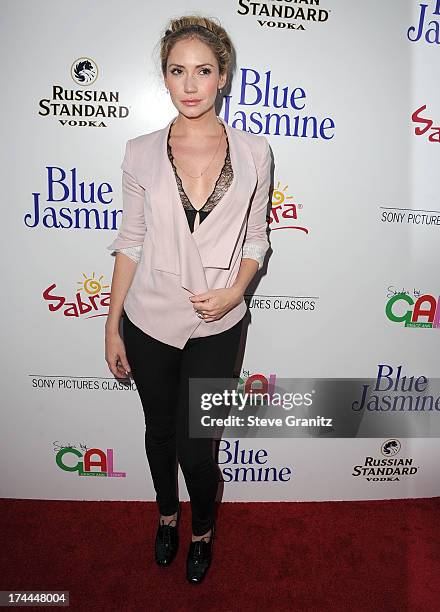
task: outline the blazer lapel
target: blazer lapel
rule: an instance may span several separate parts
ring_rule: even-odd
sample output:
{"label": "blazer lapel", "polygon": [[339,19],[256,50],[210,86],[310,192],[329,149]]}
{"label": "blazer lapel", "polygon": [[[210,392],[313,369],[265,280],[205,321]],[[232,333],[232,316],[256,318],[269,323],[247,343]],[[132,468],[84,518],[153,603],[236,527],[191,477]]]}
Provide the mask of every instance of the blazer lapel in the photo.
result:
{"label": "blazer lapel", "polygon": [[153,269],[180,275],[181,286],[195,294],[207,291],[208,287],[204,268],[229,268],[236,243],[246,221],[246,212],[257,181],[257,173],[250,148],[237,129],[230,127],[220,116],[228,137],[231,162],[234,175],[231,185],[218,203],[198,227],[191,233],[181,200],[173,170],[167,151],[167,138],[170,127],[176,116],[159,133],[157,141],[157,155],[153,161],[154,165],[151,187],[153,258]]}

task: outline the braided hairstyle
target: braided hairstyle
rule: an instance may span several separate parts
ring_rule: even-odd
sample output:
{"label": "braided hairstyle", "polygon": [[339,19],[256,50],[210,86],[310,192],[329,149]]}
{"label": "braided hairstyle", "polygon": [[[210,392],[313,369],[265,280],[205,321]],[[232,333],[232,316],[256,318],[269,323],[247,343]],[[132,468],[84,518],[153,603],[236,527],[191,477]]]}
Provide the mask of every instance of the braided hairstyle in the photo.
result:
{"label": "braided hairstyle", "polygon": [[222,26],[213,19],[195,15],[189,15],[180,17],[175,19],[171,19],[160,42],[160,59],[162,72],[165,77],[166,73],[167,61],[170,52],[177,41],[195,37],[209,46],[217,59],[219,68],[219,75],[227,74],[231,71],[233,54],[233,46],[230,37]]}

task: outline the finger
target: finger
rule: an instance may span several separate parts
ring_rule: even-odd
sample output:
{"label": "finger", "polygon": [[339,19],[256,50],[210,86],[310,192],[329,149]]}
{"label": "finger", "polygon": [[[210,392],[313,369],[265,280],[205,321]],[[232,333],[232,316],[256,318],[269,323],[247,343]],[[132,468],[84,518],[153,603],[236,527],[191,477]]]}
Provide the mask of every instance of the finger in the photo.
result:
{"label": "finger", "polygon": [[206,314],[211,317],[213,316],[217,316],[219,313],[218,309],[213,308],[211,309],[203,309],[201,312],[205,314]]}
{"label": "finger", "polygon": [[211,308],[209,309],[202,307],[197,309],[196,308],[196,313],[212,315],[214,312],[215,311]]}
{"label": "finger", "polygon": [[207,313],[206,312],[202,315],[204,320],[208,320],[217,317],[217,313],[215,312],[213,312]]}
{"label": "finger", "polygon": [[205,310],[201,311],[200,312],[201,315],[203,319],[204,318],[215,316],[216,313],[212,312],[209,312]]}
{"label": "finger", "polygon": [[125,353],[121,353],[119,360],[122,367],[128,374],[131,372],[131,369],[129,364]]}
{"label": "finger", "polygon": [[109,369],[114,376],[118,378],[121,378],[122,376],[119,372],[119,371],[115,363],[111,363],[113,364],[108,364]]}
{"label": "finger", "polygon": [[118,363],[117,366],[118,372],[119,372],[121,377],[129,378],[130,372],[120,363]]}
{"label": "finger", "polygon": [[203,301],[196,301],[198,302],[193,302],[193,306],[195,309],[204,310],[208,309],[213,306]]}
{"label": "finger", "polygon": [[194,300],[199,301],[203,301],[212,297],[212,293],[210,292],[204,292],[206,293],[197,294],[189,297],[190,301],[194,302]]}
{"label": "finger", "polygon": [[113,374],[118,378],[127,378],[128,374],[125,367],[123,366],[120,358],[118,358],[113,362],[111,363],[111,367],[109,366]]}

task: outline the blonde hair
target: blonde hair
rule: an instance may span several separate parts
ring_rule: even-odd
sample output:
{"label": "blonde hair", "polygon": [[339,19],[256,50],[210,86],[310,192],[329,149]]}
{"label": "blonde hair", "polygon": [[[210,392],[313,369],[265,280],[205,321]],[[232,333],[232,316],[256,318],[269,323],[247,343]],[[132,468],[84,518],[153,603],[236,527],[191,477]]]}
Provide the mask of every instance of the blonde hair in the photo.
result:
{"label": "blonde hair", "polygon": [[222,26],[213,19],[196,15],[180,16],[179,18],[171,19],[160,42],[160,60],[162,72],[165,77],[166,73],[167,60],[173,46],[180,40],[196,37],[210,47],[218,62],[220,76],[231,72],[233,60],[233,46],[230,37]]}

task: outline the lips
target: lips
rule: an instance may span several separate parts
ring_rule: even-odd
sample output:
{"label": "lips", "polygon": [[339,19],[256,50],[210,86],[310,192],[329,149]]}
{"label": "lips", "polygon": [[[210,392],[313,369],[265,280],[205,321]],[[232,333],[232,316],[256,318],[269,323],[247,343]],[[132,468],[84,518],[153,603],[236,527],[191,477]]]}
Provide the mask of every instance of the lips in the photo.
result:
{"label": "lips", "polygon": [[199,99],[189,99],[187,100],[182,100],[182,103],[187,104],[196,104],[202,101]]}

